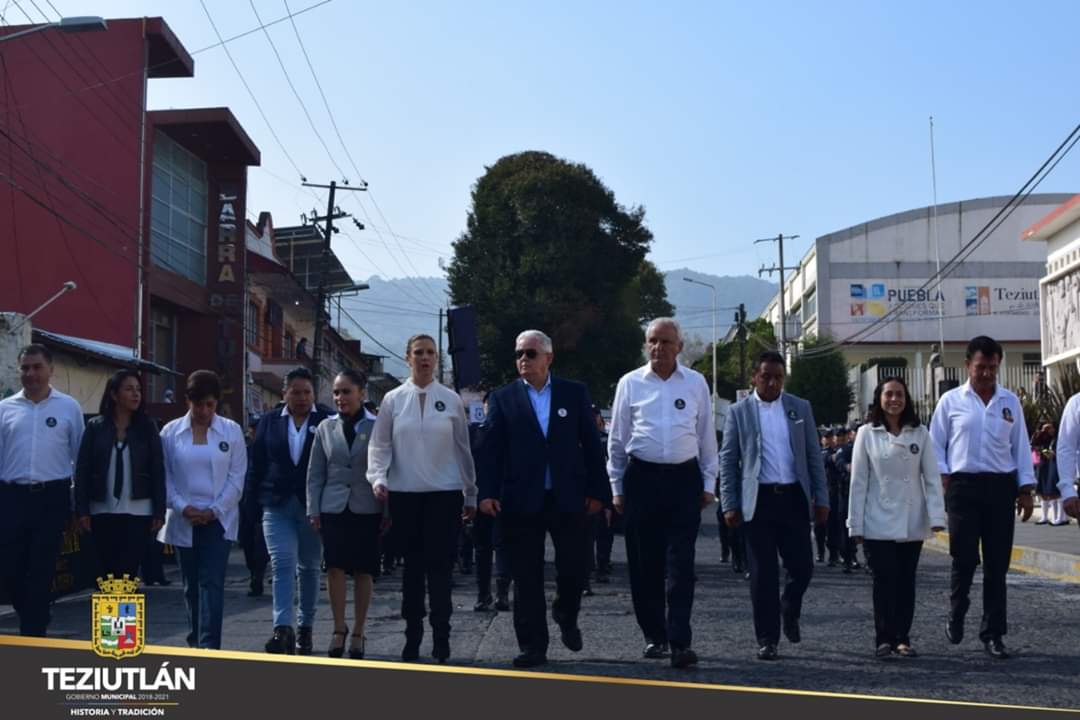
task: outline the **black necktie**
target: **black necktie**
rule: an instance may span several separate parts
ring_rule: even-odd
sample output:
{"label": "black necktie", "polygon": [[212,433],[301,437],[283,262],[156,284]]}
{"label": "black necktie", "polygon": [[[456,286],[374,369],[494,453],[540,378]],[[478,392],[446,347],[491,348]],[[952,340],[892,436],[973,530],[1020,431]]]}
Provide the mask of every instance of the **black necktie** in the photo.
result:
{"label": "black necktie", "polygon": [[126,447],[127,441],[126,440],[116,443],[115,447],[116,451],[114,480],[113,495],[118,502],[121,498],[124,477],[123,460],[123,452]]}

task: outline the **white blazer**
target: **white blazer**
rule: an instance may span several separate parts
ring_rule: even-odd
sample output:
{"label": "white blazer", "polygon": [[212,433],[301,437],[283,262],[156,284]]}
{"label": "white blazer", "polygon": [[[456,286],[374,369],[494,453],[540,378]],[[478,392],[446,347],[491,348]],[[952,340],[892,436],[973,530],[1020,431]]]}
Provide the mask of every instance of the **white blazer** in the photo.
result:
{"label": "white blazer", "polygon": [[929,432],[924,426],[904,427],[898,436],[894,436],[883,426],[863,425],[857,433],[853,453],[847,525],[850,535],[874,540],[921,541],[931,537],[931,527],[946,527],[946,520],[942,484]]}
{"label": "white blazer", "polygon": [[[247,451],[243,429],[234,421],[215,415],[208,430],[207,439],[212,451],[212,483],[214,499],[209,507],[223,526],[226,539],[235,541],[238,533],[239,515],[238,506],[242,495],[247,467]],[[165,523],[157,537],[158,541],[180,547],[192,547],[192,525],[181,513],[188,504],[188,477],[184,467],[177,467],[177,449],[192,442],[190,413],[168,423],[161,432],[166,476],[166,499],[167,509]]]}

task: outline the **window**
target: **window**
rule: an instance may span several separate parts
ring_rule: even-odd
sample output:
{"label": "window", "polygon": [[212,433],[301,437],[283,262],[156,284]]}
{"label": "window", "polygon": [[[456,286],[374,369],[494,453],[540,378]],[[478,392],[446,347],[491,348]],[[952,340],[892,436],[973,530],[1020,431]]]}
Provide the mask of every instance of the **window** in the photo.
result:
{"label": "window", "polygon": [[817,311],[816,292],[816,288],[812,288],[804,297],[802,319],[804,323],[815,317]]}
{"label": "window", "polygon": [[295,354],[295,339],[291,331],[287,330],[284,334],[283,340],[282,357],[285,359],[293,359]]}
{"label": "window", "polygon": [[207,198],[206,164],[162,133],[157,131],[154,138],[152,183],[151,230],[151,254],[153,262],[202,285],[206,283],[206,244]]}
{"label": "window", "polygon": [[259,324],[259,307],[257,303],[253,301],[249,301],[245,318],[244,328],[245,336],[245,341],[247,345],[258,350]]}
{"label": "window", "polygon": [[[177,325],[175,315],[166,309],[159,307],[151,307],[151,319],[149,345],[150,361],[170,369],[176,369],[176,333]],[[171,391],[174,395],[173,403],[180,400],[175,398],[176,388],[176,377],[170,373],[160,375],[151,375],[149,379],[149,402],[165,402],[165,391]]]}

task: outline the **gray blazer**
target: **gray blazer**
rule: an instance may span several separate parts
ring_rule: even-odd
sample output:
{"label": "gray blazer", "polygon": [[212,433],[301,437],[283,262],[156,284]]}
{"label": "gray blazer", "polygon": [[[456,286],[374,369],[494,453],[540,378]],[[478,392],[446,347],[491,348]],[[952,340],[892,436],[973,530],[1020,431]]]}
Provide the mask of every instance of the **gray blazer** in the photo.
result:
{"label": "gray blazer", "polygon": [[382,514],[382,505],[376,501],[371,486],[366,478],[368,445],[374,421],[366,417],[357,424],[357,434],[351,450],[346,442],[342,418],[338,415],[326,419],[317,426],[311,451],[307,477],[307,506],[309,515],[342,512],[347,508],[357,514]]}
{"label": "gray blazer", "polygon": [[[756,506],[761,466],[762,442],[756,399],[752,396],[730,407],[725,422],[722,447],[720,453],[720,498],[723,511],[740,510],[744,521],[752,520]],[[791,447],[795,463],[795,474],[809,502],[811,520],[814,506],[829,506],[825,473],[815,423],[810,405],[807,401],[784,392],[781,398],[788,424]]]}

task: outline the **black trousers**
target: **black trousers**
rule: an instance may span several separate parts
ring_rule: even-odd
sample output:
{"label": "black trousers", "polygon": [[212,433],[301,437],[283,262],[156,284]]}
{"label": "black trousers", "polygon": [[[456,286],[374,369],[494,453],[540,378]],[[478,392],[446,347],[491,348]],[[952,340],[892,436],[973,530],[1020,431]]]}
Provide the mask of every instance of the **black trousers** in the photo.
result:
{"label": "black trousers", "polygon": [[1009,567],[1013,543],[1015,503],[1018,493],[1016,473],[994,474],[976,474],[956,473],[951,475],[946,497],[952,561],[951,584],[951,610],[953,618],[963,619],[970,605],[969,594],[975,571],[980,561],[980,545],[983,565],[983,613],[979,635],[984,642],[1007,634],[1007,612],[1006,575]]}
{"label": "black trousers", "polygon": [[914,612],[916,592],[916,573],[923,543],[919,541],[911,542],[899,542],[866,539],[865,544],[866,553],[873,565],[873,598],[875,629],[875,645],[888,644],[894,648],[901,644],[910,644],[910,633]]}
{"label": "black trousers", "polygon": [[587,572],[597,571],[606,573],[611,571],[611,555],[614,539],[614,532],[608,519],[608,513],[614,514],[612,510],[605,509],[589,517],[589,535],[587,559],[588,563]]}
{"label": "black trousers", "polygon": [[240,506],[239,511],[240,515],[238,533],[238,540],[243,549],[246,566],[254,580],[261,583],[264,577],[269,560],[269,555],[262,529],[262,520],[263,510],[260,504],[244,501]]}
{"label": "black trousers", "polygon": [[116,579],[126,574],[134,579],[145,553],[147,543],[150,538],[151,517],[126,514],[92,514],[91,529],[95,546],[97,550],[99,568],[102,576],[111,573]]}
{"label": "black trousers", "polygon": [[[752,520],[745,525],[754,625],[757,642],[762,646],[779,642],[781,626],[781,613],[797,619],[801,615],[802,599],[812,576],[813,562],[810,534],[807,527],[809,515],[808,501],[800,485],[796,483],[791,485],[763,485],[759,487],[757,502]],[[783,563],[787,576],[782,596],[779,590],[778,554]]]}
{"label": "black trousers", "polygon": [[846,523],[847,507],[846,503],[842,504],[839,487],[829,488],[829,497],[830,511],[827,523],[827,542],[828,558],[830,562],[838,561],[841,556],[841,550],[846,540]]}
{"label": "black trousers", "polygon": [[638,624],[648,642],[668,642],[674,647],[689,648],[692,640],[691,616],[696,578],[694,571],[696,543],[701,518],[702,479],[696,459],[676,466],[642,462],[632,457],[623,479],[624,487],[625,536],[633,605]]}
{"label": "black trousers", "polygon": [[738,568],[744,567],[746,558],[744,534],[742,526],[731,528],[726,525],[722,508],[718,507],[717,513],[718,525],[718,533],[721,545],[722,556],[730,556],[733,567]]}
{"label": "black trousers", "polygon": [[140,576],[144,583],[165,581],[164,568],[164,554],[165,546],[161,543],[152,534],[147,537],[141,561]]}
{"label": "black trousers", "polygon": [[510,569],[506,551],[503,546],[500,518],[478,513],[473,521],[473,540],[475,547],[475,568],[478,600],[484,600],[491,597],[491,581],[493,570],[497,580],[509,585],[510,577]]}
{"label": "black trousers", "polygon": [[404,561],[402,589],[402,617],[411,625],[419,624],[427,613],[425,607],[425,588],[430,606],[430,624],[437,637],[449,637],[452,610],[451,579],[461,522],[463,496],[461,491],[434,491],[430,492],[391,492],[390,507],[392,526],[397,530],[396,541]]}
{"label": "black trousers", "polygon": [[549,533],[555,549],[556,593],[552,608],[552,616],[559,625],[576,625],[582,593],[587,575],[586,562],[589,517],[584,510],[584,498],[581,512],[561,512],[556,505],[553,493],[547,492],[544,509],[538,513],[503,512],[501,516],[502,540],[508,556],[511,575],[515,586],[513,602],[514,627],[520,649],[524,652],[546,653],[549,641],[544,584],[545,540]]}
{"label": "black trousers", "polygon": [[65,526],[71,515],[69,501],[70,481],[56,480],[33,486],[6,484],[0,484],[0,580],[7,590],[19,618],[21,635],[45,637],[50,617],[51,590]]}

